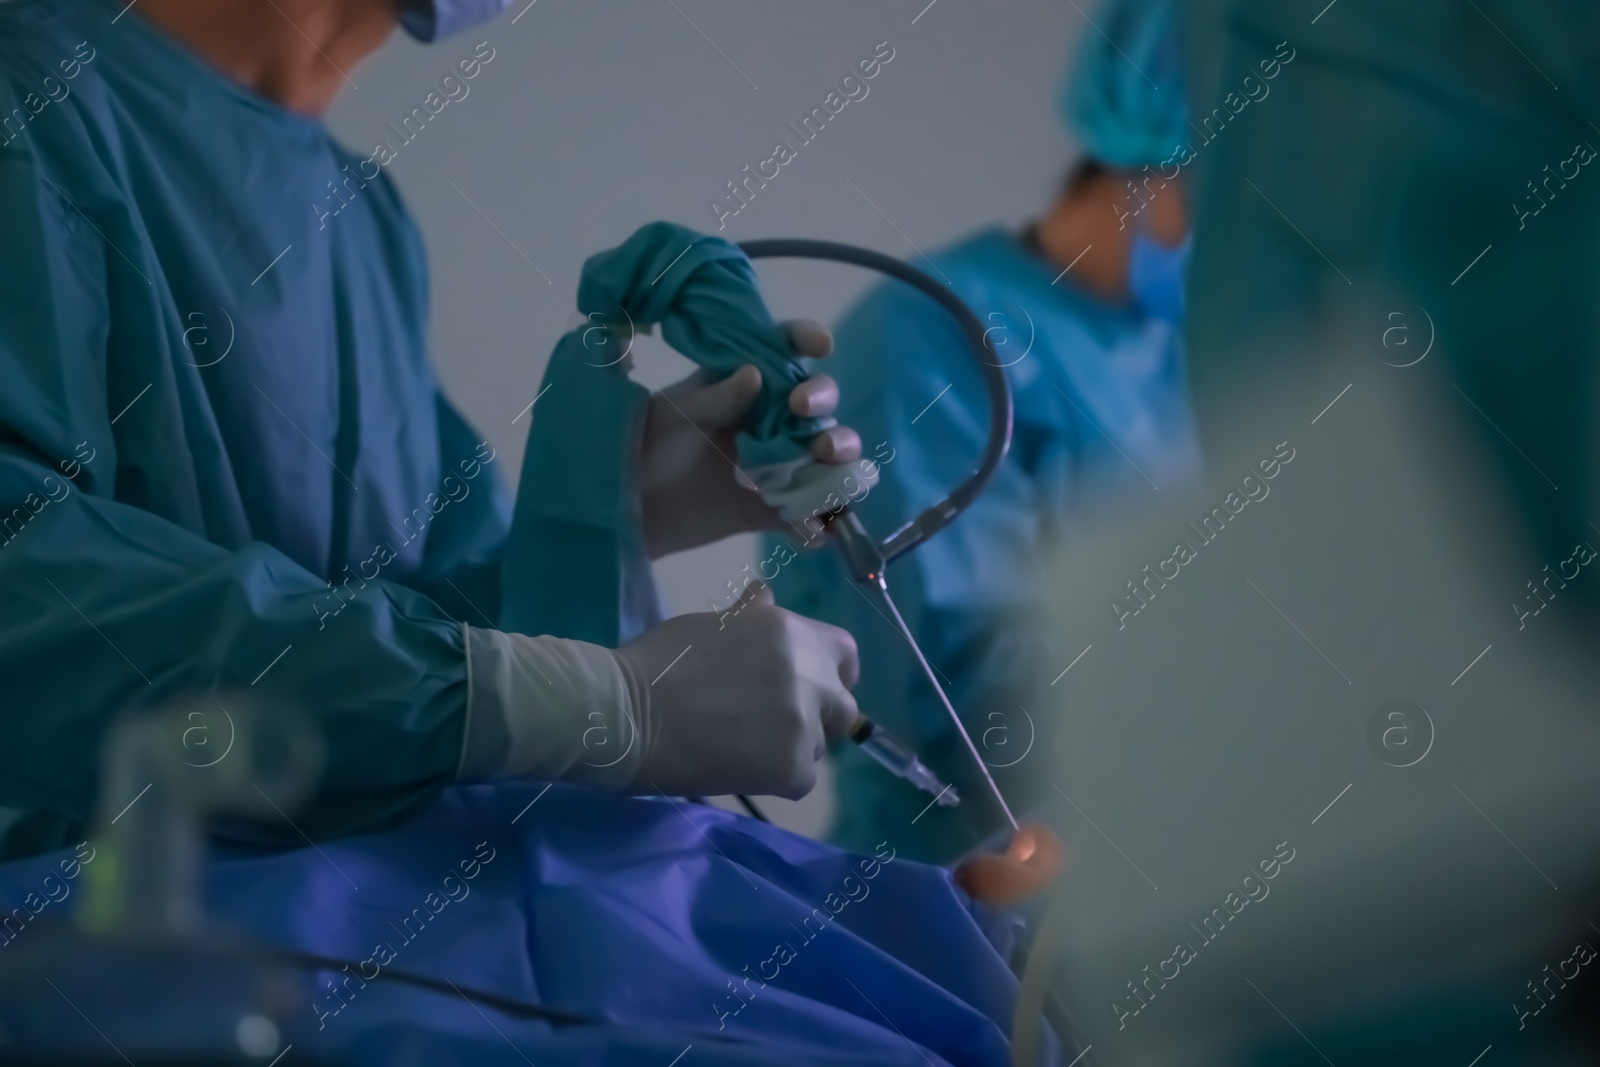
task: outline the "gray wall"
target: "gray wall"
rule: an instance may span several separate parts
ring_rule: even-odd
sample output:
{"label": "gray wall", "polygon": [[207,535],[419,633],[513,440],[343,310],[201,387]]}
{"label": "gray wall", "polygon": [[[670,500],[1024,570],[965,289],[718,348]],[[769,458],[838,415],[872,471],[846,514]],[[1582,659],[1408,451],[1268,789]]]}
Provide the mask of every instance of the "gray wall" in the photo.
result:
{"label": "gray wall", "polygon": [[[783,125],[809,112],[880,41],[896,50],[863,99],[848,105],[721,233],[734,240],[768,236],[833,237],[909,257],[987,223],[1019,223],[1041,209],[1075,152],[1056,118],[1055,96],[1064,62],[1085,19],[1074,7],[1033,0],[927,0],[711,3],[706,0],[536,0],[467,35],[424,48],[401,36],[359,72],[330,121],[340,139],[365,152],[411,109],[480,41],[489,41],[495,57],[388,167],[420,222],[433,265],[433,355],[449,393],[502,454],[508,471],[519,468],[529,419],[511,422],[534,395],[549,351],[574,314],[573,293],[582,261],[652,220],[666,219],[713,231],[717,222],[706,203],[745,167],[768,157],[779,138],[797,142]],[[832,321],[869,279],[845,268],[780,263],[763,271],[774,313]],[[753,557],[753,539],[740,538],[663,561],[657,572],[672,610],[702,610]],[[689,365],[664,346],[639,347],[639,380],[658,387],[686,374]],[[825,815],[826,788],[797,809],[774,804],[795,828],[813,830]]]}

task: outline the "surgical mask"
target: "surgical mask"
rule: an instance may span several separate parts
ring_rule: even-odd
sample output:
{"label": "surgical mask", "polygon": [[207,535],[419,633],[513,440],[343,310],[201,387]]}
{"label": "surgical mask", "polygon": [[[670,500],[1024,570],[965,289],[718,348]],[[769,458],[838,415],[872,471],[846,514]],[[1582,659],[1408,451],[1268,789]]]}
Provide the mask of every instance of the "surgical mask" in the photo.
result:
{"label": "surgical mask", "polygon": [[1175,324],[1180,323],[1183,316],[1186,269],[1193,238],[1187,235],[1180,245],[1169,248],[1154,240],[1141,229],[1133,234],[1130,257],[1128,285],[1135,303],[1145,315]]}
{"label": "surgical mask", "polygon": [[399,0],[398,17],[403,28],[416,39],[423,42],[433,42],[487,21],[510,6],[513,0]]}

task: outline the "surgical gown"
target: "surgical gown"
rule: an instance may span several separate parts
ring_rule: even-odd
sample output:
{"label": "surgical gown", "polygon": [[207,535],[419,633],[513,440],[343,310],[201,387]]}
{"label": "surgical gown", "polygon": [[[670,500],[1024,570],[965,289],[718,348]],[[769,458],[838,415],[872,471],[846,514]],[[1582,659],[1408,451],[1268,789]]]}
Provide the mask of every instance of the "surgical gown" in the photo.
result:
{"label": "surgical gown", "polygon": [[[1196,404],[1202,412],[1268,380],[1330,397],[1371,367],[1395,383],[1420,358],[1448,364],[1457,416],[1491,451],[1496,471],[1517,504],[1533,572],[1593,534],[1600,489],[1594,354],[1600,337],[1591,297],[1600,281],[1600,186],[1589,169],[1600,149],[1600,7],[1575,1],[1532,5],[1486,0],[1464,5],[1345,0],[1314,20],[1262,0],[1205,0],[1191,8],[1193,100],[1201,129],[1189,143],[1196,230],[1190,299]],[[1258,102],[1238,95],[1244,78],[1273,57],[1293,56]],[[1328,352],[1361,353],[1346,366]],[[1201,419],[1208,445],[1220,438]]]}
{"label": "surgical gown", "polygon": [[358,156],[336,145],[321,124],[272,105],[221,77],[149,25],[99,3],[46,4],[27,0],[0,12],[0,110],[9,139],[0,152],[0,603],[0,677],[5,678],[5,744],[0,746],[0,805],[31,813],[11,828],[11,852],[63,844],[92,810],[98,738],[109,715],[183,692],[242,690],[313,707],[329,742],[327,785],[302,826],[311,833],[347,830],[415,809],[455,775],[468,696],[460,620],[493,625],[508,506],[491,450],[444,399],[424,355],[428,285],[422,245],[386,175],[363,181]]}
{"label": "surgical gown", "polygon": [[[80,840],[97,798],[98,744],[114,714],[178,695],[252,691],[266,706],[301,705],[322,725],[329,756],[322,790],[276,832],[295,849],[213,855],[211,906],[225,924],[251,937],[369,963],[377,940],[392,941],[409,969],[567,1008],[605,1023],[569,1038],[502,1020],[515,1045],[465,1004],[376,985],[330,1021],[304,1011],[305,1054],[335,1062],[509,1062],[538,1061],[653,1062],[737,1034],[738,1048],[686,1062],[1010,1063],[1005,1037],[1014,990],[1001,937],[944,872],[895,858],[882,866],[712,808],[528,782],[454,787],[468,694],[461,623],[495,624],[509,515],[494,453],[443,398],[425,357],[428,288],[422,247],[389,178],[333,142],[323,127],[246,92],[110,0],[20,0],[0,5],[0,676],[0,803],[13,810],[5,855],[45,853]],[[0,943],[33,936],[44,904],[32,887],[57,856],[0,863]],[[453,914],[441,914],[440,878],[476,856],[477,841],[500,858]],[[126,989],[97,989],[82,1008],[113,1036],[140,1023]],[[456,926],[409,942],[432,913]],[[795,959],[774,960],[777,941],[791,943]]]}
{"label": "surgical gown", "polygon": [[[947,282],[981,319],[1014,392],[1016,411],[1012,450],[981,496],[954,523],[886,571],[892,594],[988,764],[1025,807],[1030,796],[1025,756],[1049,729],[1030,709],[1030,697],[1081,650],[1052,648],[1035,618],[1038,550],[1047,541],[1066,539],[1084,522],[1101,521],[1198,472],[1179,335],[1174,325],[1086,295],[1012,233],[994,228],[912,264]],[[865,455],[881,464],[882,481],[853,507],[879,537],[938,500],[976,467],[989,429],[984,385],[974,356],[951,318],[921,293],[893,281],[875,289],[841,321],[829,370],[841,383],[840,420],[861,432]],[[920,858],[946,861],[998,825],[968,755],[901,638],[827,550],[765,555],[763,572],[786,607],[848,628],[861,644],[862,680],[856,692],[862,710],[915,745],[936,769],[957,782],[964,804],[920,813],[930,799],[853,751],[840,751],[837,842],[857,848],[881,825],[910,826],[907,849]],[[810,531],[798,527],[786,540],[804,544]]]}

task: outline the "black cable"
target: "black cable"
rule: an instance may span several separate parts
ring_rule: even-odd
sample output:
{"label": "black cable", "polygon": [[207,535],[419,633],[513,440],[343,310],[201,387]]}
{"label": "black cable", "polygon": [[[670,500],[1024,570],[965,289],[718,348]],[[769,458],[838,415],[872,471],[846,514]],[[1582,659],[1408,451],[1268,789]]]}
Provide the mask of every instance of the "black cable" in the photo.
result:
{"label": "black cable", "polygon": [[735,798],[746,810],[753,817],[765,823],[771,823],[771,819],[756,805],[750,797],[742,794],[736,794]]}
{"label": "black cable", "polygon": [[744,242],[738,246],[750,258],[807,258],[846,263],[889,275],[923,292],[953,317],[978,362],[987,387],[989,406],[989,436],[977,471],[950,491],[946,498],[932,506],[883,541],[886,563],[908,551],[948,524],[979,495],[1009,450],[1013,421],[1013,399],[1004,369],[988,342],[985,329],[971,309],[947,287],[925,273],[883,253],[838,242],[803,239],[764,239]]}
{"label": "black cable", "polygon": [[360,963],[296,950],[269,947],[260,949],[261,955],[284,962],[332,972],[350,970],[362,983],[384,978],[442,994],[455,995],[513,1017],[539,1019],[558,1026],[601,1026],[614,1025],[608,1020],[591,1018],[496,994],[459,986],[453,982],[384,967],[371,979],[360,973]]}
{"label": "black cable", "polygon": [[[757,807],[749,796],[735,793],[734,797],[748,813],[760,821],[770,824],[771,820]],[[715,807],[707,797],[695,796],[686,796],[684,799],[696,804]]]}

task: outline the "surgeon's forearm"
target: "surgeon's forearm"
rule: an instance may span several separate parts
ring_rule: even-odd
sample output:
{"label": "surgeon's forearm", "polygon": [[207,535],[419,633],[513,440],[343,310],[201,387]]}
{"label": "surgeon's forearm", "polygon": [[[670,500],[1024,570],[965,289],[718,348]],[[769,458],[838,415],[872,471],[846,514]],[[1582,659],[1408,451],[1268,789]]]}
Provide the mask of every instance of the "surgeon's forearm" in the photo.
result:
{"label": "surgeon's forearm", "polygon": [[[0,674],[7,682],[0,715],[8,743],[0,746],[0,804],[29,811],[53,810],[80,822],[90,819],[97,796],[99,741],[111,720],[127,708],[156,706],[200,693],[251,700],[266,707],[297,706],[313,715],[327,742],[328,764],[321,790],[294,819],[312,837],[358,832],[418,809],[455,776],[466,717],[467,673],[462,628],[425,597],[391,582],[352,582],[336,591],[268,545],[253,544],[231,552],[150,513],[73,488],[0,541]],[[0,449],[0,483],[49,476]],[[0,515],[14,515],[15,499],[0,489]],[[295,829],[279,824],[284,839],[301,840]]]}

